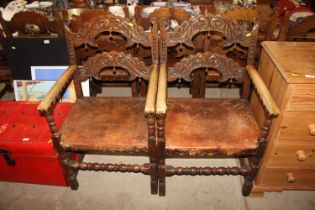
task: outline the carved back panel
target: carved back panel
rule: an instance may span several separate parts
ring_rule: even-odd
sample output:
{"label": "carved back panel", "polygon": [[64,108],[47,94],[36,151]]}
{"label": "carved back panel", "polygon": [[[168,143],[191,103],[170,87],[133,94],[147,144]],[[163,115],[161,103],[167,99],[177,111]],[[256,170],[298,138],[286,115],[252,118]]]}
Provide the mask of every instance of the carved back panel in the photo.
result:
{"label": "carved back panel", "polygon": [[[131,46],[139,44],[151,48],[152,58],[152,63],[158,63],[158,51],[157,24],[155,19],[152,21],[153,25],[151,32],[144,32],[143,28],[134,24],[123,18],[111,15],[105,16],[102,15],[91,19],[91,20],[84,23],[82,28],[76,33],[70,31],[69,28],[66,28],[66,37],[70,54],[74,52],[74,47],[84,45],[88,45],[97,48],[99,48],[94,38],[105,31],[119,33],[125,36],[128,44],[126,45]],[[146,65],[143,61],[129,53],[123,52],[118,52],[114,50],[109,52],[101,51],[95,55],[89,58],[83,64],[81,69],[80,67],[80,80],[83,80],[89,77],[92,77],[98,80],[109,81],[115,81],[119,80],[132,81],[138,78],[142,78],[148,80],[150,71],[150,66]]]}
{"label": "carved back panel", "polygon": [[224,82],[230,80],[241,80],[244,76],[244,71],[236,61],[235,63],[232,59],[225,56],[208,51],[207,52],[194,54],[182,59],[173,66],[169,68],[168,77],[168,81],[173,81],[177,79],[184,79],[185,81],[192,82],[192,75],[194,71],[200,69],[205,68],[206,73],[210,70],[218,73],[218,75],[214,75],[214,77],[209,77],[206,79],[211,80],[215,80],[218,82]]}
{"label": "carved back panel", "polygon": [[[133,23],[128,19],[106,13],[101,14],[97,14],[88,20],[83,23],[79,29],[78,27],[77,32],[71,31],[68,26],[65,26],[65,33],[67,41],[71,60],[71,63],[76,63],[80,64],[83,63],[85,58],[95,55],[97,53],[104,51],[114,51],[131,52],[136,50],[137,46],[151,47],[151,32],[144,32],[143,28]],[[79,48],[81,53],[81,57],[76,58],[76,53]]]}
{"label": "carved back panel", "polygon": [[[98,80],[108,80],[113,81],[117,80],[122,81],[122,80],[131,81],[135,80],[137,78],[143,78],[148,80],[150,73],[150,67],[146,66],[144,62],[140,60],[136,57],[133,57],[132,55],[121,52],[111,51],[113,52],[103,52],[94,56],[90,58],[85,62],[80,70],[80,75],[82,80],[92,77]],[[125,71],[125,74],[122,72]]]}
{"label": "carved back panel", "polygon": [[42,37],[55,36],[62,37],[64,36],[63,29],[61,21],[58,16],[50,17],[45,16],[44,12],[36,11],[22,11],[17,13],[12,17],[11,21],[7,21],[3,19],[2,14],[0,16],[0,21],[4,31],[6,37],[10,38],[13,34],[17,32],[19,37]]}
{"label": "carved back panel", "polygon": [[198,52],[204,52],[209,51],[221,54],[227,55],[231,52],[240,52],[245,55],[242,55],[243,59],[247,59],[246,63],[251,65],[254,61],[254,53],[255,49],[258,30],[258,25],[259,24],[255,23],[251,31],[247,31],[241,26],[234,22],[229,19],[224,18],[216,16],[206,16],[200,16],[191,18],[189,21],[185,21],[174,29],[174,31],[168,31],[166,38],[166,43],[167,47],[184,47],[192,49],[196,49],[194,41],[198,38],[200,34],[204,34],[204,47]]}
{"label": "carved back panel", "polygon": [[167,46],[184,45],[189,47],[194,48],[193,40],[198,34],[203,33],[207,36],[208,42],[214,41],[213,43],[217,42],[219,44],[208,44],[208,49],[204,49],[204,52],[208,50],[214,52],[222,54],[226,54],[231,51],[237,48],[237,50],[242,51],[246,48],[247,63],[251,65],[254,61],[254,53],[258,31],[258,24],[256,23],[253,27],[251,31],[244,30],[244,28],[236,23],[228,19],[216,16],[209,16],[205,17],[200,15],[182,23],[181,25],[177,26],[173,32],[169,32],[167,36]]}
{"label": "carved back panel", "polygon": [[136,23],[146,29],[149,29],[151,25],[151,21],[154,17],[155,18],[159,21],[162,19],[173,20],[180,24],[184,21],[186,21],[190,19],[191,15],[186,11],[182,8],[178,7],[164,7],[158,8],[158,7],[149,14],[148,17],[144,17],[143,10],[148,6],[138,5],[137,5],[135,9],[135,19]]}
{"label": "carved back panel", "polygon": [[[243,84],[243,89],[242,96],[246,97],[248,93],[249,80],[245,71],[244,66],[240,65],[237,59],[232,56],[229,56],[228,52],[238,47],[248,51],[247,58],[247,64],[252,64],[254,59],[254,51],[256,46],[256,42],[258,30],[258,25],[255,23],[252,31],[248,31],[244,28],[232,20],[216,16],[198,16],[184,22],[172,31],[166,31],[165,25],[165,21],[160,21],[160,34],[161,38],[160,49],[160,63],[168,63],[168,81],[173,81],[182,79],[193,84],[193,88],[204,88],[205,92],[205,85],[206,81],[213,82],[217,84],[233,83],[234,84]],[[168,55],[168,48],[184,45],[193,49],[194,45],[193,41],[195,36],[202,32],[209,33],[209,36],[216,36],[216,33],[224,35],[219,47],[215,46],[209,49],[197,53],[191,54],[183,58],[171,65],[168,61],[172,59],[172,57]],[[199,74],[199,81],[205,84],[195,84],[196,78],[196,74]],[[201,96],[194,96],[194,89],[193,91],[193,97],[203,97]]]}

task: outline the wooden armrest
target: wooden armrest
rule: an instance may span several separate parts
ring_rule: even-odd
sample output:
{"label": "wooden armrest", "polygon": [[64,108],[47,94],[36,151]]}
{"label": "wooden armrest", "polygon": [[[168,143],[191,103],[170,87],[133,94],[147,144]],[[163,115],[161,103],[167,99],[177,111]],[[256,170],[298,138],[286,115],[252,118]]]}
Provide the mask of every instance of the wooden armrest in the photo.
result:
{"label": "wooden armrest", "polygon": [[145,107],[145,114],[150,114],[154,113],[155,115],[156,96],[157,94],[158,76],[158,64],[153,64],[151,68],[151,72],[149,81],[149,85],[147,95]]}
{"label": "wooden armrest", "polygon": [[156,110],[156,114],[159,115],[165,115],[167,110],[166,99],[167,101],[167,65],[165,64],[161,64],[160,66],[159,79],[158,84],[158,88]]}
{"label": "wooden armrest", "polygon": [[66,86],[68,86],[70,82],[71,81],[77,67],[76,65],[72,65],[67,68],[67,69],[58,80],[54,85],[49,91],[44,99],[39,105],[37,108],[41,113],[46,113],[57,100],[59,100],[59,97],[61,97],[61,94]]}
{"label": "wooden armrest", "polygon": [[269,115],[276,116],[278,116],[279,112],[279,109],[272,97],[268,89],[260,76],[257,71],[252,65],[247,65],[246,68],[250,76],[255,88],[257,91],[257,93],[261,99],[264,107],[265,107]]}

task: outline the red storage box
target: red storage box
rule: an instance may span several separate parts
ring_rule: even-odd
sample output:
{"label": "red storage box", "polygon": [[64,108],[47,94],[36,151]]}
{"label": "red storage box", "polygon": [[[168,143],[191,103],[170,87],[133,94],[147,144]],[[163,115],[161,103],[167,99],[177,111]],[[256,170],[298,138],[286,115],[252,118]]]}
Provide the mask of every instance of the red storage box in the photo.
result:
{"label": "red storage box", "polygon": [[[0,101],[0,181],[6,181],[53,185],[68,186],[65,172],[61,163],[60,158],[54,148],[50,135],[49,127],[45,118],[40,115],[37,109],[38,103],[30,102],[12,102]],[[54,110],[54,115],[56,122],[58,128],[61,125],[71,108],[71,103],[59,103]]]}

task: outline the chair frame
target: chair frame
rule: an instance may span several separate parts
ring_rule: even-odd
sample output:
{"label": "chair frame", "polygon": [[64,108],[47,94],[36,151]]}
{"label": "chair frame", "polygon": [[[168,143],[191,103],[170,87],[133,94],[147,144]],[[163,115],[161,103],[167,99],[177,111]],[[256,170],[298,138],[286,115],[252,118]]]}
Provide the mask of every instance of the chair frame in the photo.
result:
{"label": "chair frame", "polygon": [[[254,52],[257,34],[257,28],[254,27],[251,39],[246,39],[243,32],[236,23],[226,19],[220,19],[212,16],[204,17],[200,17],[193,18],[176,28],[174,32],[166,32],[163,20],[159,23],[160,29],[160,69],[156,109],[157,123],[157,151],[159,182],[159,196],[165,196],[165,177],[175,175],[243,175],[245,180],[242,191],[244,196],[249,196],[253,185],[253,181],[259,168],[260,159],[262,158],[268,140],[267,138],[272,120],[278,115],[279,111],[268,90],[264,83],[253,66]],[[216,31],[229,31],[228,28],[233,29],[234,33],[228,33],[226,39],[228,43],[237,40],[238,43],[242,43],[250,47],[249,52],[246,69],[248,74],[254,85],[254,87],[265,109],[265,120],[261,129],[261,133],[258,139],[258,145],[257,149],[245,153],[229,155],[227,154],[216,154],[212,156],[209,154],[198,154],[198,151],[190,151],[178,155],[166,153],[166,144],[167,140],[165,136],[165,120],[167,116],[167,85],[168,81],[179,78],[187,79],[195,67],[216,67],[216,62],[220,63],[220,57],[215,54],[210,54],[205,57],[214,56],[213,62],[198,63],[201,59],[196,63],[191,59],[192,63],[185,65],[187,68],[172,69],[168,69],[167,64],[167,47],[172,46],[178,43],[184,43],[191,46],[191,38],[199,32],[208,30],[210,28]],[[241,161],[241,167],[178,167],[170,166],[165,164],[166,157],[171,157],[174,156],[180,156],[181,158],[190,157],[226,157],[243,158],[248,157],[248,160]],[[249,94],[247,87],[241,95],[245,98]],[[228,76],[233,76],[229,69],[226,70]],[[196,56],[202,57],[197,54]]]}
{"label": "chair frame", "polygon": [[[59,80],[55,84],[38,107],[40,113],[45,116],[50,128],[54,145],[63,160],[64,167],[68,175],[69,181],[72,189],[78,189],[78,183],[75,176],[78,170],[106,171],[111,172],[127,172],[140,173],[150,175],[151,179],[151,194],[157,194],[157,189],[158,179],[157,174],[155,116],[155,109],[158,75],[158,50],[157,27],[156,19],[152,21],[153,25],[152,32],[144,32],[143,28],[132,24],[123,18],[115,16],[99,16],[85,23],[83,27],[75,35],[66,27],[65,34],[68,46],[70,44],[69,51],[70,57],[75,59],[73,47],[75,45],[88,44],[95,47],[94,37],[98,34],[105,31],[118,32],[127,37],[128,45],[141,44],[152,48],[152,64],[151,68],[145,67],[143,62],[136,58],[119,52],[104,52],[91,58],[80,67],[72,65],[67,69]],[[134,151],[129,148],[109,148],[104,151],[93,151],[104,154],[118,154],[139,155],[148,154],[150,163],[146,163],[142,165],[134,164],[90,163],[79,161],[75,161],[66,156],[67,152],[60,143],[60,136],[59,131],[56,127],[55,121],[52,114],[54,105],[58,102],[69,83],[73,80],[78,98],[83,97],[80,81],[90,77],[100,79],[100,70],[109,66],[122,67],[129,72],[130,76],[128,80],[133,80],[138,77],[149,80],[149,87],[145,106],[144,115],[147,121],[147,131],[148,145],[146,151]],[[86,148],[85,152],[94,152]],[[113,77],[107,79],[112,80],[118,79]],[[75,60],[70,61],[74,64]]]}

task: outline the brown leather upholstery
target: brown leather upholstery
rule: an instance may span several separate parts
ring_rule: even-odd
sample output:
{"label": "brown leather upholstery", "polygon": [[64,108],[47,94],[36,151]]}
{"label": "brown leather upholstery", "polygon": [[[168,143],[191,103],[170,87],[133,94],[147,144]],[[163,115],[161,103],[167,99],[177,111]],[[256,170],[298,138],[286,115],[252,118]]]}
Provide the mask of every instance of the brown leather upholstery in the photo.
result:
{"label": "brown leather upholstery", "polygon": [[143,154],[147,154],[147,142],[146,119],[143,113],[145,102],[145,98],[115,98],[96,97],[92,98],[83,98],[77,99],[60,131],[61,137],[61,146],[67,150],[106,152],[118,150],[123,153],[133,152],[137,151]]}
{"label": "brown leather upholstery", "polygon": [[236,99],[167,99],[168,114],[165,123],[166,152],[176,155],[176,152],[182,155],[196,152],[200,156],[212,156],[215,154],[234,155],[243,153],[257,148],[257,139],[260,133],[255,119],[246,100]]}

